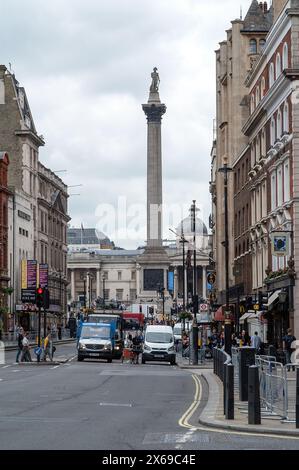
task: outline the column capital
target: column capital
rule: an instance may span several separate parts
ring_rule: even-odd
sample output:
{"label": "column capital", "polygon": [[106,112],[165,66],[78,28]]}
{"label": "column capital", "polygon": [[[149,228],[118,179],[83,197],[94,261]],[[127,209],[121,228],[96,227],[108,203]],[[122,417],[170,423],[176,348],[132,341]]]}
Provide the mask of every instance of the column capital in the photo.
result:
{"label": "column capital", "polygon": [[149,122],[154,122],[161,123],[162,115],[166,113],[166,105],[164,104],[143,104],[142,107],[143,110],[146,115],[148,123]]}

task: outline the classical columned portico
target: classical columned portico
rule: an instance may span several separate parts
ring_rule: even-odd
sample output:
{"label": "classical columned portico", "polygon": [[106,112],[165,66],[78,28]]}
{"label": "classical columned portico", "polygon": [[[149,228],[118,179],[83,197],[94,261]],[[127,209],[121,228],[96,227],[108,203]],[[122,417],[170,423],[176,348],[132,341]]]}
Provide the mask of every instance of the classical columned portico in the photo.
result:
{"label": "classical columned portico", "polygon": [[98,268],[96,270],[96,296],[98,299],[101,295],[101,270],[102,269]]}

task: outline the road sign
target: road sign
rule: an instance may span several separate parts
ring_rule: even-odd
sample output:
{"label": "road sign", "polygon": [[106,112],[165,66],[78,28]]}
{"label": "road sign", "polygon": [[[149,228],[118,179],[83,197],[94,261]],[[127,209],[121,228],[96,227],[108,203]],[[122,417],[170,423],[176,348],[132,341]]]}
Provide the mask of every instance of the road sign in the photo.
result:
{"label": "road sign", "polygon": [[200,306],[200,311],[203,312],[209,311],[208,310],[208,304],[200,304],[199,308]]}
{"label": "road sign", "polygon": [[214,272],[210,272],[209,274],[208,272],[207,278],[207,282],[212,285],[214,285],[216,280],[216,274]]}
{"label": "road sign", "polygon": [[40,347],[36,347],[35,346],[34,351],[37,356],[40,356],[42,352],[42,348]]}
{"label": "road sign", "polygon": [[22,289],[21,292],[21,299],[23,303],[31,303],[35,304],[36,298],[36,292],[35,288],[30,288],[26,289]]}

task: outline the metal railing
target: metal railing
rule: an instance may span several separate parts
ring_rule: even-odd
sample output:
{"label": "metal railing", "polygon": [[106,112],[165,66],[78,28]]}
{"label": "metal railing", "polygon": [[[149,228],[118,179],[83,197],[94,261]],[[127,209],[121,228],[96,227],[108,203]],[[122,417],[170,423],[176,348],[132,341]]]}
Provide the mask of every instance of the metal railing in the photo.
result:
{"label": "metal railing", "polygon": [[231,364],[232,360],[231,361],[231,356],[227,354],[224,350],[216,348],[213,348],[213,357],[214,373],[219,377],[222,382],[224,382],[225,377],[224,372],[224,368],[225,364]]}
{"label": "metal railing", "polygon": [[260,393],[262,412],[264,416],[277,416],[282,420],[288,422],[295,422],[296,406],[296,374],[291,372],[299,367],[299,364],[287,364],[283,365],[281,362],[277,362],[276,359],[270,356],[256,356],[256,364],[259,368],[260,386]]}

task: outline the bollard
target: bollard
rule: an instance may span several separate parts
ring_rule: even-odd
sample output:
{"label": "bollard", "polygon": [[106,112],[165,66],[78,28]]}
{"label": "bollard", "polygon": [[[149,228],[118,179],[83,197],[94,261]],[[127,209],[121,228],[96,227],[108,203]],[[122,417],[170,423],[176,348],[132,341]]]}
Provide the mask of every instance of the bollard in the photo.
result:
{"label": "bollard", "polygon": [[226,398],[225,409],[225,418],[229,420],[233,420],[234,418],[234,367],[232,364],[228,364],[227,366],[226,364],[226,376],[225,387],[226,391],[225,394]]}
{"label": "bollard", "polygon": [[223,413],[225,416],[226,412],[226,392],[227,392],[226,388],[226,384],[227,368],[228,365],[226,364],[224,364],[223,375],[223,380],[222,384],[223,388]]}
{"label": "bollard", "polygon": [[255,348],[246,347],[242,347],[239,351],[239,356],[240,360],[239,365],[239,397],[240,401],[248,401],[248,367],[255,364]]}
{"label": "bollard", "polygon": [[197,365],[198,363],[198,327],[197,325],[193,325],[192,328],[192,363],[193,365]]}
{"label": "bollard", "polygon": [[298,429],[299,427],[299,367],[297,367],[296,372],[296,429]]}
{"label": "bollard", "polygon": [[261,416],[260,395],[259,372],[258,366],[253,365],[248,368],[248,424],[261,424]]}

